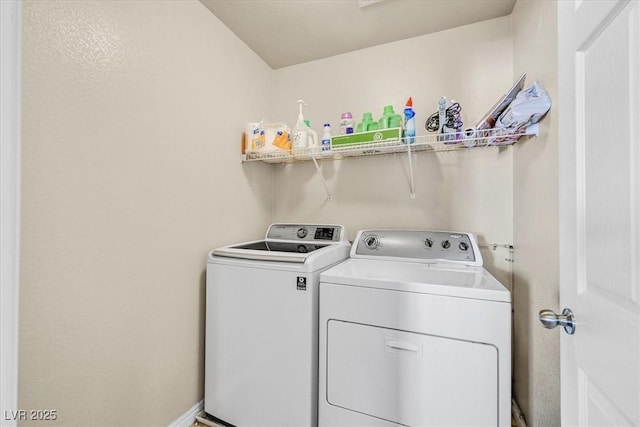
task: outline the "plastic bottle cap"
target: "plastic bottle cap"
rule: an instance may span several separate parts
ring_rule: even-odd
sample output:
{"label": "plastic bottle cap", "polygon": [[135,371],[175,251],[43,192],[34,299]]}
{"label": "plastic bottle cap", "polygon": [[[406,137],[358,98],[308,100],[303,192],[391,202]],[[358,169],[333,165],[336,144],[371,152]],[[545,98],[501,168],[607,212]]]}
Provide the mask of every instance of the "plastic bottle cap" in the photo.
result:
{"label": "plastic bottle cap", "polygon": [[412,97],[410,97],[407,101],[406,106],[408,107],[412,107]]}
{"label": "plastic bottle cap", "polygon": [[383,112],[384,114],[389,113],[394,113],[394,110],[392,105],[385,105],[384,108]]}
{"label": "plastic bottle cap", "polygon": [[309,120],[304,120],[304,122],[307,127],[311,127],[310,124]]}
{"label": "plastic bottle cap", "polygon": [[341,118],[343,119],[352,118],[352,114],[349,112],[344,112],[346,113],[342,113]]}
{"label": "plastic bottle cap", "polygon": [[326,127],[330,127],[330,124],[328,123],[326,123],[322,126]]}

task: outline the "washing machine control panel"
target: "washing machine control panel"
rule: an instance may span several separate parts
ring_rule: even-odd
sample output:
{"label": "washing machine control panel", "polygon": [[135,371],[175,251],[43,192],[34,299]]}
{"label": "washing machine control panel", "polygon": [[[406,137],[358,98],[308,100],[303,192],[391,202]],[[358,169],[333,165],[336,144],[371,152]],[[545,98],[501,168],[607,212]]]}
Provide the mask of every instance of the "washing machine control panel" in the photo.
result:
{"label": "washing machine control panel", "polygon": [[336,225],[323,225],[301,224],[272,224],[269,228],[267,232],[266,238],[272,240],[304,241],[325,242],[338,242],[346,239],[343,227]]}
{"label": "washing machine control panel", "polygon": [[482,266],[482,259],[475,236],[470,233],[413,230],[363,230],[359,232],[351,252],[351,257],[365,257],[370,258],[374,257],[389,258],[431,263],[440,262],[451,262],[477,266]]}

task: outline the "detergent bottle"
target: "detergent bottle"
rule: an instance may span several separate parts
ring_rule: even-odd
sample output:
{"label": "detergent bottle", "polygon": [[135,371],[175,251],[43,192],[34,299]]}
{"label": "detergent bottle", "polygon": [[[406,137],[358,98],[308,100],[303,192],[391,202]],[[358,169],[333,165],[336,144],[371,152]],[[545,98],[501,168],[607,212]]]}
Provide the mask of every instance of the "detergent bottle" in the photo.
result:
{"label": "detergent bottle", "polygon": [[401,126],[402,118],[401,116],[395,113],[392,105],[385,105],[383,111],[383,116],[379,119],[378,124],[378,129],[385,129],[399,127]]}
{"label": "detergent bottle", "polygon": [[370,131],[377,130],[378,126],[378,122],[373,120],[372,113],[368,112],[364,112],[362,122],[358,123],[356,128],[356,132],[365,132]]}
{"label": "detergent bottle", "polygon": [[354,121],[351,112],[344,112],[346,113],[342,113],[340,123],[341,135],[352,134],[354,131]]}
{"label": "detergent bottle", "polygon": [[307,104],[302,100],[298,100],[299,108],[299,114],[294,128],[292,131],[292,148],[295,153],[300,153],[312,148],[317,148],[318,144],[317,135],[305,122],[302,111],[302,106]]}
{"label": "detergent bottle", "polygon": [[329,123],[325,123],[323,129],[323,133],[321,141],[321,150],[323,151],[327,151],[331,150],[331,128]]}
{"label": "detergent bottle", "polygon": [[310,122],[310,121],[305,119],[304,122],[305,124],[308,128],[308,149],[311,151],[319,151],[321,142],[318,141],[318,137],[316,132],[312,128]]}
{"label": "detergent bottle", "polygon": [[412,107],[412,99],[411,97],[407,100],[404,112],[404,143],[413,144],[415,141],[416,132],[415,125],[415,112]]}

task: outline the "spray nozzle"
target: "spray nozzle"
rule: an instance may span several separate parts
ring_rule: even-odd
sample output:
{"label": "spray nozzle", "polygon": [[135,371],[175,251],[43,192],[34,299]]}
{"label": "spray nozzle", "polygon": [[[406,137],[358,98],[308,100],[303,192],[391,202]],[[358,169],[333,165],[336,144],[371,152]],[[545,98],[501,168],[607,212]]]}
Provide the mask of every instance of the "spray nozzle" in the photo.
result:
{"label": "spray nozzle", "polygon": [[295,101],[299,104],[299,118],[301,118],[303,116],[302,111],[302,106],[305,105],[305,106],[307,105],[305,101],[300,99],[300,100]]}

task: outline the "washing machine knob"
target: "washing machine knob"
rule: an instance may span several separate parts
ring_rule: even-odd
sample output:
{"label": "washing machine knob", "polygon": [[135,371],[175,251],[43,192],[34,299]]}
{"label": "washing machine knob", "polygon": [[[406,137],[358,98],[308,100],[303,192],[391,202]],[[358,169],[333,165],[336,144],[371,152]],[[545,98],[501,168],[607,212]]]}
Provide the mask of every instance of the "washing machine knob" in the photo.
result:
{"label": "washing machine knob", "polygon": [[446,249],[450,248],[451,245],[449,241],[447,240],[443,240],[441,244],[442,248]]}
{"label": "washing machine knob", "polygon": [[367,236],[364,240],[365,246],[370,249],[376,249],[379,245],[379,240],[377,236],[373,235],[369,236]]}
{"label": "washing machine knob", "polygon": [[434,241],[430,238],[426,238],[424,242],[425,246],[429,248],[432,248]]}
{"label": "washing machine knob", "polygon": [[301,239],[306,237],[308,232],[306,228],[304,227],[302,227],[297,230],[297,234],[298,238],[302,238]]}
{"label": "washing machine knob", "polygon": [[458,246],[460,250],[465,251],[469,250],[468,249],[468,244],[465,242],[460,242]]}

